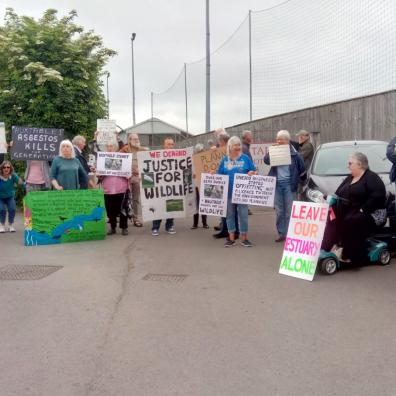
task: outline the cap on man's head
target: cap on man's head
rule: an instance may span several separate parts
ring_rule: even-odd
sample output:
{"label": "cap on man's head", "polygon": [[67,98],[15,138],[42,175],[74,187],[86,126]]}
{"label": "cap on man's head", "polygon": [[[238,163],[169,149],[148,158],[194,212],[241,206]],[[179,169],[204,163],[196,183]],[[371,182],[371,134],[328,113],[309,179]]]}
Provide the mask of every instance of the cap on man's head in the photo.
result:
{"label": "cap on man's head", "polygon": [[296,136],[310,136],[310,133],[308,131],[304,130],[299,130],[296,134]]}

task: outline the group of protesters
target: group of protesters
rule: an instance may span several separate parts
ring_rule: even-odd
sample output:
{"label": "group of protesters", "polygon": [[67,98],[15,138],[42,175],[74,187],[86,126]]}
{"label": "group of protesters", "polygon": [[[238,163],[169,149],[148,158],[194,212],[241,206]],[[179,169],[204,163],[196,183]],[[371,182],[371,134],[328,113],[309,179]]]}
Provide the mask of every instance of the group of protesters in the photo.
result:
{"label": "group of protesters", "polygon": [[[128,140],[125,145],[118,139],[118,144],[112,143],[106,145],[106,152],[132,153],[132,169],[130,178],[119,176],[106,176],[92,177],[95,173],[95,166],[89,164],[83,153],[87,144],[86,137],[78,135],[71,140],[64,140],[60,142],[58,155],[51,162],[32,160],[26,161],[25,182],[16,174],[10,161],[3,161],[0,166],[0,234],[7,231],[14,232],[15,206],[15,189],[17,184],[24,184],[27,192],[53,190],[73,190],[93,188],[98,185],[104,190],[104,197],[109,226],[108,235],[116,234],[118,218],[122,235],[128,235],[128,221],[129,217],[137,228],[143,226],[140,197],[140,179],[136,152],[149,149],[141,146],[138,134],[128,134]],[[226,238],[225,247],[233,246],[239,237],[242,245],[248,247],[253,246],[247,237],[249,208],[242,204],[232,204],[231,199],[233,182],[235,173],[244,173],[250,175],[257,173],[249,148],[253,138],[252,132],[246,130],[242,134],[242,141],[236,136],[230,137],[223,128],[215,132],[216,143],[208,142],[209,148],[223,148],[227,151],[218,168],[217,173],[229,176],[227,216],[221,219],[217,234],[213,235],[217,238]],[[272,168],[270,174],[276,176],[278,180],[275,206],[277,214],[278,241],[284,240],[287,230],[288,218],[297,187],[305,172],[303,161],[294,146],[290,145],[293,162],[291,166]],[[289,144],[291,135],[286,131],[279,131],[276,144]],[[168,218],[165,222],[165,231],[170,234],[176,234],[174,219]],[[96,141],[98,132],[94,132],[94,138],[89,144],[89,150],[95,154],[100,150]],[[161,219],[153,221],[151,231],[153,236],[158,236],[160,232]],[[165,138],[162,148],[166,150],[173,149],[175,144],[173,138]],[[194,214],[192,229],[198,228],[199,214]],[[202,226],[208,229],[207,216],[202,215]],[[195,148],[195,154],[206,148],[198,143]],[[199,205],[199,192],[197,187],[196,192],[197,209]],[[313,147],[309,142],[311,148],[309,155],[312,159]],[[8,210],[8,228],[5,224]],[[268,156],[263,160],[268,164]]]}

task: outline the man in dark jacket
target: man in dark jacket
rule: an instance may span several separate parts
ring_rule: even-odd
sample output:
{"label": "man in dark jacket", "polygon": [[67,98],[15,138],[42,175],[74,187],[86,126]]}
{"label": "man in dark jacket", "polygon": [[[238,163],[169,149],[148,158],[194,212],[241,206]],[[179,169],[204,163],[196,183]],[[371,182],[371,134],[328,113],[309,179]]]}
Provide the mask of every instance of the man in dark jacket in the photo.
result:
{"label": "man in dark jacket", "polygon": [[[387,157],[389,161],[393,164],[389,175],[391,183],[394,184],[396,181],[396,137],[389,142],[389,143],[387,147],[386,154]],[[395,189],[396,188],[396,184],[395,185]],[[396,199],[395,202],[396,204]]]}
{"label": "man in dark jacket", "polygon": [[250,146],[252,142],[253,138],[253,136],[252,132],[248,130],[244,130],[242,133],[242,150],[243,154],[247,155],[251,160],[253,160],[250,152]]}
{"label": "man in dark jacket", "polygon": [[[274,241],[281,242],[285,240],[287,234],[291,211],[293,201],[295,200],[298,187],[300,181],[306,179],[306,172],[303,160],[299,154],[290,143],[290,136],[289,132],[285,130],[281,130],[277,134],[276,144],[281,145],[289,145],[290,149],[291,161],[291,165],[270,166],[269,176],[276,177],[275,205],[276,215],[276,225],[278,233],[278,238]],[[270,158],[268,152],[264,157],[264,163],[270,165]]]}
{"label": "man in dark jacket", "polygon": [[304,130],[300,130],[297,134],[299,146],[298,151],[303,159],[306,170],[308,170],[311,164],[313,158],[314,152],[314,148],[311,142],[310,141],[310,133]]}
{"label": "man in dark jacket", "polygon": [[[86,138],[80,135],[78,135],[73,138],[72,143],[74,147],[75,155],[76,158],[78,159],[82,166],[87,176],[86,180],[89,180],[88,175],[90,172],[90,168],[85,157],[83,156],[82,152],[85,147],[86,143]],[[83,189],[87,189],[88,187],[88,181],[86,184],[81,185],[82,190]]]}

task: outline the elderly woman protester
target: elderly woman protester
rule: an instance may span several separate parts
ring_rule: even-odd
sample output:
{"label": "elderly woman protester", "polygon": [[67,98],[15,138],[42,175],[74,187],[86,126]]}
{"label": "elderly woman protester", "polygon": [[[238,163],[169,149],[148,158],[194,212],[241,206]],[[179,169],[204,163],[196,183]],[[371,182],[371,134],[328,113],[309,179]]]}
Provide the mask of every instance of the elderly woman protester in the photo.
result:
{"label": "elderly woman protester", "polygon": [[[116,234],[117,221],[117,217],[119,217],[119,225],[123,236],[128,235],[128,218],[126,214],[122,209],[123,204],[126,198],[126,194],[129,187],[129,178],[118,176],[99,176],[99,181],[102,185],[104,192],[104,197],[106,210],[110,225],[110,228],[107,235],[111,235]],[[106,148],[108,152],[115,152],[118,147],[113,143],[109,143]]]}
{"label": "elderly woman protester", "polygon": [[86,186],[88,181],[88,177],[79,160],[75,158],[75,152],[72,143],[68,140],[63,140],[60,144],[59,155],[55,157],[52,163],[50,174],[51,183],[56,190],[76,190],[82,188],[81,186]]}
{"label": "elderly woman protester", "polygon": [[222,160],[217,171],[218,174],[227,175],[229,176],[228,198],[227,207],[227,215],[226,220],[228,229],[229,237],[225,244],[225,247],[231,247],[235,245],[235,232],[236,230],[235,217],[238,213],[240,232],[241,245],[245,247],[251,247],[252,243],[247,239],[248,225],[248,208],[246,204],[235,204],[231,202],[234,182],[234,177],[236,173],[246,174],[250,176],[257,173],[256,168],[251,159],[246,155],[242,153],[242,146],[239,137],[233,136],[228,140],[227,147],[227,154]]}
{"label": "elderly woman protester", "polygon": [[[295,200],[299,183],[306,178],[306,172],[303,160],[294,147],[290,143],[290,136],[289,132],[285,130],[282,130],[277,133],[276,145],[288,145],[290,149],[291,161],[290,165],[286,165],[270,166],[269,176],[276,177],[275,205],[276,215],[276,225],[278,233],[278,238],[274,241],[279,242],[284,241],[286,237],[289,223],[293,200]],[[264,157],[264,163],[270,165],[270,158],[268,152]]]}
{"label": "elderly woman protester", "polygon": [[386,221],[386,191],[385,186],[381,178],[374,172],[369,169],[368,159],[366,155],[357,151],[349,157],[348,166],[350,173],[343,181],[337,189],[335,193],[338,198],[336,211],[335,228],[328,225],[325,232],[324,241],[322,246],[325,250],[329,250],[333,245],[333,250],[340,254],[338,247],[342,247],[341,260],[345,262],[353,262],[357,263],[365,260],[366,256],[365,242],[370,233],[378,226],[384,225]]}
{"label": "elderly woman protester", "polygon": [[15,172],[14,174],[14,169],[12,165],[9,161],[3,161],[0,166],[0,233],[3,233],[7,231],[6,227],[5,227],[7,211],[8,209],[8,225],[9,223],[8,231],[15,232],[14,223],[15,215],[16,211],[15,198],[15,186],[18,184],[23,184],[23,182]]}
{"label": "elderly woman protester", "polygon": [[133,218],[133,222],[135,227],[142,227],[142,212],[141,208],[140,187],[140,178],[139,173],[137,156],[137,152],[149,150],[145,147],[142,147],[140,141],[138,134],[134,133],[128,134],[128,143],[121,148],[120,152],[125,153],[132,153],[132,176],[130,180],[130,188],[132,195]]}

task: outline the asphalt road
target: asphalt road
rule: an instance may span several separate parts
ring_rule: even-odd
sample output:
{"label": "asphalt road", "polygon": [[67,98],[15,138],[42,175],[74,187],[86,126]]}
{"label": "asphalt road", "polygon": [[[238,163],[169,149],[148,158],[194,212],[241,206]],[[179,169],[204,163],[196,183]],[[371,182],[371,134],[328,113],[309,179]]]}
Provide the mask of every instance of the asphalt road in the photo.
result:
{"label": "asphalt road", "polygon": [[[115,235],[103,241],[54,246],[22,247],[22,233],[0,235],[0,267],[9,264],[63,265],[62,269],[41,280],[31,281],[0,281],[0,396],[175,396],[352,395],[396,395],[396,259],[387,267],[373,266],[339,272],[331,277],[317,275],[312,283],[278,274],[282,247],[275,243],[274,217],[271,210],[250,215],[251,240],[256,245],[250,249],[239,246],[224,250],[222,242],[211,238],[212,230],[190,230],[190,220],[176,220],[177,235],[171,236],[161,232],[160,237],[152,237],[148,225],[141,229],[131,227],[129,236]],[[182,282],[142,280],[148,274],[171,274],[188,275]]]}

